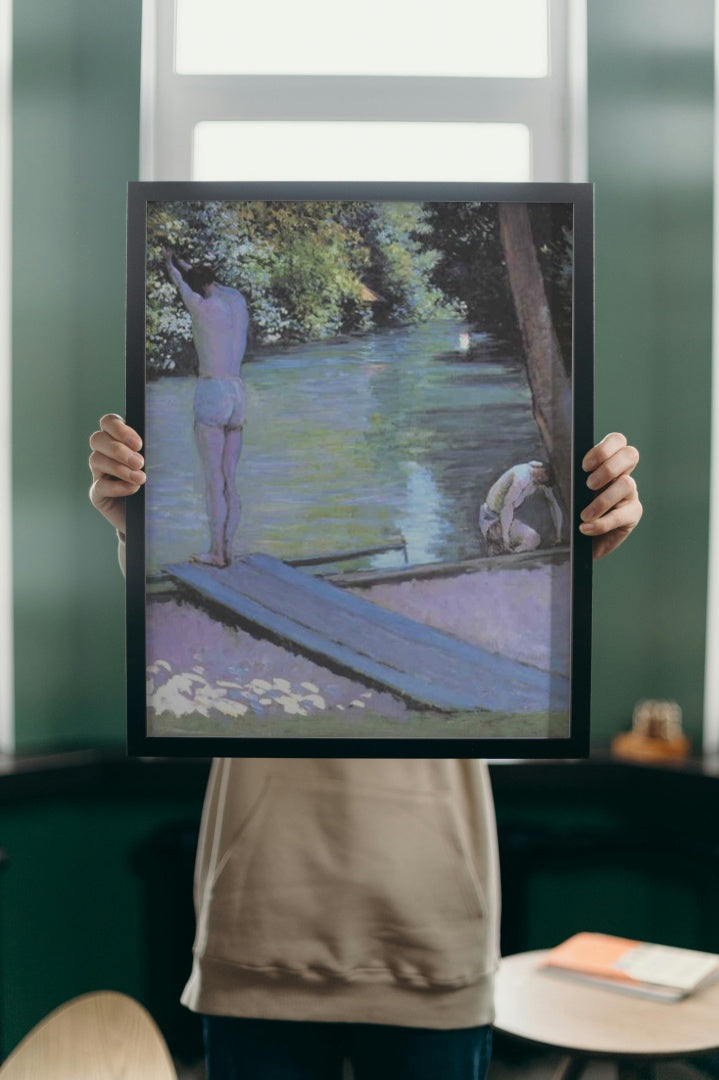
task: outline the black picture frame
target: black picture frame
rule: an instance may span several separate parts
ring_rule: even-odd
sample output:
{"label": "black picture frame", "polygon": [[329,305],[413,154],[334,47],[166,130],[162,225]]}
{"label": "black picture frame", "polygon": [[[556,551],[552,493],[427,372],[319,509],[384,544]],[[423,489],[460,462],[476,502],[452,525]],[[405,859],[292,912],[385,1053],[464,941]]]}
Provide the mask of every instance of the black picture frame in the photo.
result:
{"label": "black picture frame", "polygon": [[[577,531],[581,509],[589,500],[580,460],[593,443],[593,189],[591,184],[522,183],[198,183],[198,182],[143,182],[130,184],[128,197],[128,255],[127,255],[127,382],[126,421],[142,435],[148,477],[147,487],[127,501],[127,704],[128,704],[127,744],[129,755],[206,757],[207,756],[362,757],[577,758],[586,756],[589,748],[590,650],[591,650],[591,542]],[[287,580],[281,567],[286,565],[284,557],[263,556],[262,566],[252,562],[256,552],[241,556],[243,574],[246,561],[257,579],[261,578],[260,590],[267,584],[262,574],[272,577],[271,591],[280,597],[279,608],[286,604],[292,608],[291,616],[279,621],[262,615],[259,623],[253,621],[258,600],[252,598],[239,604],[241,611],[232,614],[232,598],[221,614],[215,599],[199,598],[193,584],[170,578],[170,586],[162,563],[159,576],[154,571],[148,581],[150,559],[161,557],[164,539],[153,540],[153,536],[175,537],[172,527],[188,510],[175,508],[163,500],[161,510],[153,509],[153,491],[159,492],[160,458],[169,458],[169,469],[172,470],[174,449],[162,445],[160,420],[153,420],[152,408],[160,415],[160,405],[148,404],[148,395],[155,401],[165,400],[161,396],[179,393],[182,384],[186,401],[189,384],[185,385],[181,378],[192,381],[192,375],[165,381],[155,378],[149,363],[174,363],[161,357],[162,346],[175,331],[147,319],[155,317],[173,287],[169,275],[162,277],[162,268],[158,268],[158,236],[163,229],[157,224],[158,214],[178,207],[195,208],[193,241],[195,248],[202,246],[202,232],[196,224],[200,210],[211,220],[217,206],[243,206],[248,213],[260,213],[260,208],[269,205],[277,212],[314,215],[318,250],[320,247],[325,255],[331,242],[324,233],[321,221],[319,226],[316,225],[320,204],[362,205],[369,206],[368,214],[387,214],[392,221],[405,205],[420,207],[423,215],[430,215],[435,229],[442,229],[444,218],[448,215],[451,223],[456,220],[451,215],[493,213],[496,207],[497,220],[529,222],[536,235],[537,222],[548,221],[549,236],[541,246],[534,235],[533,244],[536,263],[547,291],[565,289],[553,295],[554,312],[563,297],[564,311],[569,311],[569,321],[564,326],[564,366],[569,388],[570,405],[561,406],[570,416],[571,433],[564,441],[565,451],[554,451],[552,489],[558,489],[557,464],[565,479],[565,498],[558,501],[564,506],[563,527],[566,539],[559,546],[546,545],[543,538],[538,549],[510,554],[490,556],[489,540],[482,534],[486,548],[478,547],[475,558],[476,565],[484,558],[484,570],[475,566],[476,575],[465,568],[473,562],[461,545],[472,542],[465,520],[465,540],[459,541],[459,553],[454,559],[440,557],[436,567],[456,564],[461,570],[454,578],[450,575],[436,576],[433,580],[453,583],[458,595],[468,595],[470,580],[489,582],[490,578],[480,576],[495,573],[495,582],[501,579],[495,572],[499,559],[508,560],[500,568],[507,580],[511,564],[514,573],[521,567],[525,571],[534,568],[535,577],[522,580],[538,581],[537,566],[546,578],[549,573],[553,584],[549,585],[551,611],[541,609],[551,639],[543,662],[550,670],[564,664],[564,669],[545,672],[548,683],[541,683],[537,692],[540,706],[547,694],[545,710],[535,708],[536,702],[533,698],[521,706],[525,711],[513,711],[513,696],[503,708],[475,708],[427,705],[422,696],[426,692],[423,684],[417,692],[416,680],[441,684],[441,693],[450,695],[467,683],[467,700],[474,700],[471,695],[480,696],[485,692],[473,686],[473,672],[480,670],[473,661],[476,654],[470,650],[484,646],[459,640],[456,648],[451,642],[447,646],[441,637],[446,630],[428,630],[426,639],[423,630],[417,630],[417,640],[413,636],[415,629],[406,620],[421,628],[427,628],[425,621],[402,612],[378,615],[379,622],[375,629],[372,622],[374,610],[369,612],[369,625],[364,622],[368,609],[363,607],[359,615],[352,607],[357,592],[348,592],[338,582],[349,580],[354,588],[358,579],[338,576],[338,564],[335,564],[335,578],[327,586],[325,580],[316,585],[318,569],[306,565],[311,559],[287,571]],[[310,698],[313,695],[325,706],[314,709],[316,700],[305,708],[302,695],[292,682],[293,676],[270,681],[269,696],[261,699],[262,682],[249,670],[239,677],[235,665],[225,679],[211,682],[203,665],[205,642],[202,629],[197,629],[200,639],[197,666],[188,672],[173,669],[173,657],[161,656],[160,631],[152,628],[148,631],[149,620],[161,617],[171,622],[169,604],[181,610],[190,620],[195,607],[203,613],[203,617],[237,633],[239,642],[249,629],[255,628],[249,636],[262,642],[258,648],[270,648],[263,643],[269,641],[273,648],[284,649],[280,659],[287,652],[330,672],[332,681],[349,678],[349,681],[367,686],[365,698],[342,706],[328,703],[328,696],[313,678],[302,678],[302,665],[300,665],[300,685]],[[423,417],[431,427],[433,415],[446,407],[445,411],[460,418],[451,421],[460,426],[466,422],[466,403],[479,393],[476,380],[482,364],[511,368],[512,378],[516,376],[521,350],[526,354],[532,334],[531,319],[528,330],[525,316],[524,338],[520,327],[514,327],[515,354],[501,353],[498,335],[477,331],[475,322],[468,327],[469,344],[459,335],[456,356],[443,354],[438,360],[432,354],[432,380],[438,370],[437,383],[426,392],[438,396],[427,405],[427,399],[416,406],[411,432],[405,439],[410,445],[418,430],[423,429]],[[282,386],[291,380],[287,372],[292,365],[302,367],[302,343],[259,344],[259,358],[244,366],[244,373],[251,367],[252,374],[264,365],[268,373],[272,365],[272,356],[281,356],[284,375],[276,377],[279,390],[264,389],[264,402],[282,399]],[[404,406],[396,385],[387,390],[388,402],[394,393],[403,408],[399,416],[391,415],[392,404],[377,406],[367,422],[381,430],[378,445],[372,447],[375,462],[385,460],[388,455],[382,450],[382,430],[387,429],[386,442],[403,442],[403,418],[410,405]],[[349,340],[349,350],[368,341],[376,349],[378,339],[381,343],[391,340],[399,349],[411,347],[406,343],[411,335],[400,319],[383,316],[382,329],[368,330],[369,338],[360,336],[352,329],[342,337],[343,348]],[[357,282],[358,291],[349,285],[351,317],[370,323],[378,318],[374,307],[371,316],[357,308],[362,298],[371,304],[389,304],[377,286],[377,280],[384,280],[375,266],[368,271],[366,280]],[[168,688],[170,681],[177,700],[184,700],[182,687],[193,680],[203,688],[203,708],[207,714],[207,724],[204,726],[202,713],[178,714],[178,729],[173,729],[175,713],[161,710],[172,696]],[[531,672],[542,666],[525,659],[507,661],[508,666],[494,677],[498,694],[504,693],[505,685],[523,685],[526,669],[532,669],[527,676],[533,687],[534,675]],[[370,674],[364,669],[359,675],[355,663],[362,667],[364,660],[356,661],[353,641],[347,639],[347,626],[361,626],[366,637],[368,636],[376,641],[377,656],[371,657]],[[295,631],[296,620],[302,621],[301,599],[304,587],[322,594],[311,601],[320,605],[312,618],[315,620],[309,639],[300,645],[296,644],[304,631]],[[344,612],[343,605],[349,605],[347,612],[337,615],[344,628],[341,646],[328,660],[323,651],[323,642],[319,646],[317,637],[323,638],[323,620],[330,638],[334,633],[334,605],[336,602]],[[427,439],[422,443],[421,452],[429,465],[421,474],[412,498],[422,504],[423,484],[431,486],[435,497],[441,501],[443,488],[433,479],[434,460],[427,449]],[[390,621],[396,614],[400,630],[396,631],[401,643],[396,648],[404,657],[399,684],[404,691],[398,691],[394,684],[390,688],[383,682],[386,670],[394,664],[395,624]],[[500,249],[501,255],[488,258],[495,277],[507,272],[507,244],[512,242],[511,234],[500,236],[501,248],[497,250],[496,226],[493,219],[486,228],[494,231],[495,252]],[[366,702],[377,695],[397,699],[400,716],[381,717],[381,707],[367,709]],[[477,627],[494,622],[501,624],[502,602],[488,604],[477,617]],[[347,398],[347,416],[363,407],[368,417],[371,407],[358,401],[360,396],[350,378]],[[452,475],[452,438],[442,444],[443,472],[439,484],[446,483],[448,475]],[[257,488],[254,478],[244,477],[247,489],[258,505],[264,505],[261,498],[262,468],[256,470]],[[183,257],[181,248],[187,245],[187,238],[173,232],[171,223],[167,223],[167,235],[173,240],[174,258]],[[568,283],[566,257],[563,265],[561,252],[557,255],[553,246],[556,240],[557,251],[563,242],[565,251],[571,246],[571,268]],[[470,226],[466,235],[452,235],[461,249],[462,244],[474,254]],[[326,337],[313,344],[321,347],[325,357],[329,348],[331,365],[346,362],[332,354]],[[259,237],[249,249],[253,258],[260,259],[257,250],[260,232],[249,233],[245,223],[242,243],[247,244],[247,235]],[[251,461],[256,461],[243,449],[238,470],[239,477],[245,468],[249,474]],[[168,640],[182,640],[184,649],[188,631],[187,628],[173,629]],[[248,713],[239,716],[231,711],[245,709],[248,699],[236,696],[249,693],[247,686],[254,687]],[[505,622],[516,621],[522,629],[525,620],[520,605],[519,614],[506,615]],[[263,250],[265,272],[273,275],[272,255]],[[197,565],[203,580],[214,575],[218,579],[215,569]],[[410,234],[413,239],[406,241],[415,252],[425,242],[417,239],[417,231]],[[472,516],[482,503],[482,493],[487,494],[487,481],[482,490],[477,484],[477,506],[471,510]],[[451,262],[457,255],[444,259],[448,275],[460,273]],[[353,226],[352,242],[364,243],[365,234]],[[281,527],[275,523],[272,544],[282,544]],[[537,404],[529,389],[529,409],[536,423]],[[202,473],[195,461],[192,469],[199,488],[202,489]],[[307,454],[315,454],[315,462],[319,463],[323,455],[318,455],[312,440],[308,441]],[[505,446],[507,469],[518,462],[514,461],[511,447]],[[185,406],[188,430],[193,431],[192,406]],[[355,550],[373,546],[356,542],[352,549],[353,535],[348,535],[348,548]],[[567,617],[554,618],[554,596]],[[165,692],[159,693],[153,681],[156,675],[164,679]],[[401,568],[394,580],[397,585],[411,577],[412,569],[402,576]],[[365,572],[378,577],[379,585],[371,585],[371,591],[381,585],[381,572],[371,568]],[[310,261],[316,256],[306,229],[302,244],[310,243]],[[301,529],[302,515],[281,506],[282,511],[291,513]],[[224,699],[224,709],[217,714],[211,703]],[[201,500],[201,490],[196,492],[193,522],[198,518],[197,499]],[[427,373],[416,377],[416,385],[431,381]],[[437,603],[447,611],[453,610],[451,599]],[[161,598],[156,590],[170,589],[171,599]],[[560,570],[545,568],[561,566],[562,587],[554,581]],[[217,654],[208,643],[206,646],[210,663]],[[272,468],[282,472],[282,463],[266,466],[266,476]],[[242,646],[237,645],[240,666],[244,663]],[[449,250],[449,225],[442,234]],[[436,303],[451,304],[445,292]],[[364,644],[357,647],[356,654],[367,656]],[[187,337],[187,316],[179,332]],[[507,444],[506,431],[502,428],[499,441]],[[272,313],[280,308],[273,293]],[[523,415],[526,414],[527,394],[523,394]],[[302,468],[308,476],[313,470],[307,463]],[[365,723],[365,718],[379,718],[376,724]],[[500,467],[495,468],[494,475],[500,476],[505,471]],[[325,217],[336,225],[333,211]],[[453,399],[445,404],[442,396],[447,393]],[[325,616],[323,605],[329,604],[330,615]],[[449,633],[449,637],[456,641],[460,633]],[[569,239],[566,232],[566,222],[571,222]],[[288,622],[291,624],[290,637],[285,636]],[[357,536],[365,537],[364,523]],[[403,451],[408,461],[413,449]],[[183,312],[176,300],[174,312]],[[416,654],[420,659],[413,669],[413,658]],[[566,700],[566,712],[557,706]],[[255,707],[252,704],[260,699],[266,703]],[[474,350],[479,339],[479,354],[475,357]],[[155,230],[151,239],[147,231],[151,226]],[[467,476],[464,476],[464,491],[468,490]],[[378,369],[377,385],[384,373]],[[310,496],[304,496],[307,505],[312,505]],[[453,296],[452,303],[466,303]],[[552,303],[545,305],[552,317]],[[469,521],[469,511],[465,507],[464,518]],[[233,289],[239,282],[226,281]],[[555,656],[562,656],[561,663],[555,664]],[[189,362],[186,346],[183,362]],[[165,430],[177,431],[177,423]],[[521,632],[519,654],[524,646]],[[174,560],[173,568],[185,565]],[[156,674],[151,675],[148,689],[148,669]],[[296,408],[296,399],[286,409]],[[480,531],[477,525],[477,541],[480,544]],[[564,273],[563,285],[556,283]],[[506,286],[513,298],[512,284]],[[238,587],[243,597],[245,584]],[[329,553],[342,554],[330,547]],[[518,662],[522,671],[511,666]],[[549,439],[554,437],[550,423]],[[242,677],[253,676],[243,684]],[[372,555],[371,560],[386,558]],[[275,244],[275,253],[283,249]],[[245,381],[250,381],[250,374],[244,375]],[[497,662],[500,668],[507,658]],[[219,225],[212,235],[219,235]],[[263,415],[258,405],[256,415]],[[148,705],[151,700],[155,704],[151,710]],[[298,718],[298,711],[308,714]],[[156,290],[148,301],[149,291]],[[526,213],[515,208],[526,207]],[[374,438],[372,432],[363,438]],[[154,527],[161,520],[162,528]],[[156,667],[161,660],[165,667]],[[410,567],[415,565],[409,555]],[[295,585],[301,590],[296,596]],[[285,705],[276,704],[283,698]],[[405,363],[420,363],[420,361],[405,361]],[[368,602],[379,608],[374,600]],[[336,652],[342,653],[338,662]],[[427,566],[421,557],[420,565]],[[442,650],[446,648],[450,651],[445,655]],[[552,270],[551,259],[556,259]],[[262,544],[257,545],[262,555]],[[430,610],[434,601],[428,601]],[[286,355],[291,354],[291,364]],[[353,507],[356,521],[357,509]],[[474,424],[469,426],[475,431]]]}

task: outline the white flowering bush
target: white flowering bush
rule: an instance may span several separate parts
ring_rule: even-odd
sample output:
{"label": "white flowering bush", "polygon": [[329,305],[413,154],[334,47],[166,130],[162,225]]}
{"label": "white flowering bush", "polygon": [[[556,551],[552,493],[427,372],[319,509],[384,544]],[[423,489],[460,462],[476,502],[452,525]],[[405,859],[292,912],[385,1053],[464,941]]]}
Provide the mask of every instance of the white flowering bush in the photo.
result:
{"label": "white flowering bush", "polygon": [[150,203],[147,222],[146,349],[148,375],[181,374],[193,371],[192,322],[166,272],[165,251],[169,249],[187,262],[212,265],[220,282],[243,291],[251,313],[251,340],[256,347],[331,338],[341,334],[367,332],[375,326],[420,321],[447,309],[441,293],[429,282],[436,257],[422,241],[424,211],[417,204],[316,202]]}

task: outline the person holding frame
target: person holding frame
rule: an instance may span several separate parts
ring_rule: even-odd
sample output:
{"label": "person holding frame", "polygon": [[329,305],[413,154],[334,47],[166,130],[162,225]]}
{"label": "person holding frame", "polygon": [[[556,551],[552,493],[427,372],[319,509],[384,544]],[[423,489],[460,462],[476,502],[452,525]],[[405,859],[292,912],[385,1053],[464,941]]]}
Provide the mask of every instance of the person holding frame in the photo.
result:
{"label": "person holding frame", "polygon": [[[215,759],[205,799],[195,875],[197,930],[192,973],[182,1001],[204,1017],[208,1080],[258,1077],[262,1080],[340,1080],[344,1059],[352,1061],[355,1080],[483,1080],[491,1054],[493,976],[498,960],[500,898],[496,830],[491,790],[485,762],[470,760],[251,759]],[[602,558],[622,543],[641,519],[642,508],[632,473],[640,457],[623,435],[613,432],[588,451],[582,463],[593,498],[580,514],[579,531],[592,538],[594,559]],[[107,414],[90,438],[91,502],[118,532],[120,564],[124,566],[125,500],[145,483],[141,438],[117,414]]]}

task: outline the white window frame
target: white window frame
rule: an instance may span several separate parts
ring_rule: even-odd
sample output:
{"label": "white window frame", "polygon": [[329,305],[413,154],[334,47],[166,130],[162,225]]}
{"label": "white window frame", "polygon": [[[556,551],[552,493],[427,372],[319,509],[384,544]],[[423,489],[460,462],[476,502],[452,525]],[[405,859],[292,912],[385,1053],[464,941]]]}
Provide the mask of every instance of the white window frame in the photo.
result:
{"label": "white window frame", "polygon": [[0,0],[0,239],[0,362],[0,430],[3,446],[0,455],[0,508],[5,507],[1,514],[0,535],[0,752],[12,753],[15,746],[14,711],[13,597],[12,568],[11,407],[11,208],[12,88],[12,0]]}
{"label": "white window frame", "polygon": [[586,171],[586,0],[549,0],[549,74],[543,78],[453,78],[431,77],[181,75],[174,72],[175,0],[143,0],[143,22],[140,173],[142,180],[184,180],[192,178],[192,151],[194,126],[203,121],[244,120],[293,120],[520,123],[529,127],[532,147],[531,179],[547,181],[585,180]]}

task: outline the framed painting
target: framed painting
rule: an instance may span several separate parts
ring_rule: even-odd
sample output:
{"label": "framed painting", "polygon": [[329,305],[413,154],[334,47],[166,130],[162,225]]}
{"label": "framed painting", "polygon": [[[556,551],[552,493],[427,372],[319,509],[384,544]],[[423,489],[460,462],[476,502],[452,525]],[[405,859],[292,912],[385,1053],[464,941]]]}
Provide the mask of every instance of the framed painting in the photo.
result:
{"label": "framed painting", "polygon": [[127,420],[143,437],[148,483],[128,504],[127,555],[128,747],[132,754],[215,756],[501,757],[582,756],[588,749],[592,543],[578,532],[578,515],[588,499],[579,462],[592,443],[593,292],[592,186],[568,184],[219,184],[162,182],[129,185]]}

